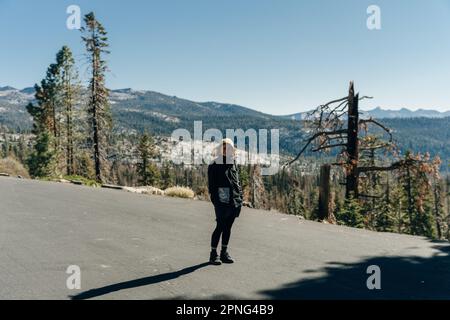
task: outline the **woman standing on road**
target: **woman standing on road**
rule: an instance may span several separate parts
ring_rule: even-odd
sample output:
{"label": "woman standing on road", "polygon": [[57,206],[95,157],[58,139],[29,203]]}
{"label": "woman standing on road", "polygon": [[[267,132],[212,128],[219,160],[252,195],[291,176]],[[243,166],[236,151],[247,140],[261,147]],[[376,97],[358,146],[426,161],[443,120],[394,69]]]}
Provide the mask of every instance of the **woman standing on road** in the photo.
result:
{"label": "woman standing on road", "polygon": [[[235,149],[232,139],[224,139],[218,149],[219,156],[208,166],[208,187],[211,200],[214,206],[217,225],[211,237],[211,246],[210,263],[216,265],[223,263],[234,263],[227,250],[232,228],[235,218],[239,217],[242,205],[242,190],[235,160]],[[220,256],[216,253],[220,238],[222,238],[222,246]]]}

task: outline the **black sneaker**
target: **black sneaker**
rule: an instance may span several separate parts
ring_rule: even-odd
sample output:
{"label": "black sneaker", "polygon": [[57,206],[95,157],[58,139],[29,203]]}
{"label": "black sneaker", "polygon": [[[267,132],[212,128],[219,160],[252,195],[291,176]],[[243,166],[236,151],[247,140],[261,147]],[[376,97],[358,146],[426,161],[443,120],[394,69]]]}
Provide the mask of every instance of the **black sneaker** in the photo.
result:
{"label": "black sneaker", "polygon": [[215,265],[221,265],[221,262],[217,253],[217,252],[212,251],[214,252],[211,252],[210,257],[210,261],[209,259],[210,264]]}
{"label": "black sneaker", "polygon": [[229,252],[222,252],[220,256],[220,259],[223,263],[230,264],[234,263],[234,261],[230,256],[228,253]]}

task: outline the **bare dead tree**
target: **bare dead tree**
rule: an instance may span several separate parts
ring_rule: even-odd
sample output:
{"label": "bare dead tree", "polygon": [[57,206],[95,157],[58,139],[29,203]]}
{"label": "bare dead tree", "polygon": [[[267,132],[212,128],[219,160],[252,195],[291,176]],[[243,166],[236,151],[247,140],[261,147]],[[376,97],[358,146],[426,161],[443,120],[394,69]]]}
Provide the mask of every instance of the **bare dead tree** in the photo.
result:
{"label": "bare dead tree", "polygon": [[[367,166],[360,166],[360,154],[364,151],[369,151],[373,152],[384,150],[394,150],[393,139],[391,130],[379,122],[372,118],[364,119],[360,119],[359,101],[372,98],[367,96],[359,97],[359,94],[355,94],[354,87],[354,83],[350,82],[349,92],[347,97],[334,100],[318,107],[307,115],[304,122],[306,131],[308,134],[303,147],[294,159],[286,165],[290,165],[299,159],[309,148],[313,152],[328,152],[336,148],[340,149],[336,162],[331,165],[343,166],[346,178],[346,197],[348,198],[361,196],[358,189],[360,174],[375,171],[392,171],[404,165],[403,161],[394,162],[387,166],[378,166],[374,164]],[[389,137],[384,140],[377,139],[377,143],[373,143],[370,139],[363,139],[360,131],[365,130],[367,133],[369,125],[377,127]]]}

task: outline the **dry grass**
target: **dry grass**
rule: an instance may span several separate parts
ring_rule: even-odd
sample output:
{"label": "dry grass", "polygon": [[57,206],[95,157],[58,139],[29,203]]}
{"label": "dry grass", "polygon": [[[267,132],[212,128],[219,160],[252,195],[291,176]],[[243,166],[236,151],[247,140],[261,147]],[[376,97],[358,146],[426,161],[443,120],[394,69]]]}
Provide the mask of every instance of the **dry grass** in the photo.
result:
{"label": "dry grass", "polygon": [[0,173],[4,173],[8,174],[12,176],[21,176],[25,178],[29,178],[29,175],[27,171],[23,165],[16,160],[12,158],[8,158],[0,159]]}
{"label": "dry grass", "polygon": [[176,186],[178,187],[172,187],[165,190],[164,193],[166,196],[184,198],[193,199],[195,196],[195,194],[193,190],[189,188]]}

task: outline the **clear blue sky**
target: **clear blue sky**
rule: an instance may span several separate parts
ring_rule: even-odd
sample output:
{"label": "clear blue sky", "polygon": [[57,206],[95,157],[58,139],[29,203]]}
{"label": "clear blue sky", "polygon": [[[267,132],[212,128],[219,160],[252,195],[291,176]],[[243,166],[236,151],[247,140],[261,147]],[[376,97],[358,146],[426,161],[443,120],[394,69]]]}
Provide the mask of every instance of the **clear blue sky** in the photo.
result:
{"label": "clear blue sky", "polygon": [[[111,71],[108,77],[108,86],[113,89],[122,88],[147,89],[198,101],[215,101],[235,103],[273,114],[287,114],[305,110],[334,98],[345,95],[349,80],[354,80],[361,94],[375,96],[374,100],[364,103],[365,108],[380,106],[387,108],[422,108],[450,110],[450,0],[339,0],[220,0],[133,0],[121,1],[99,0],[40,0],[0,0],[0,32],[2,44],[0,52],[0,86],[9,85],[20,88],[32,85],[43,77],[46,68],[61,45],[68,44],[75,53],[81,69],[85,70],[82,57],[83,49],[78,31],[71,31],[66,28],[66,7],[71,4],[80,5],[83,15],[93,10],[109,32],[112,53],[108,58]],[[369,31],[366,26],[366,9],[371,3],[381,7],[382,31]]]}

